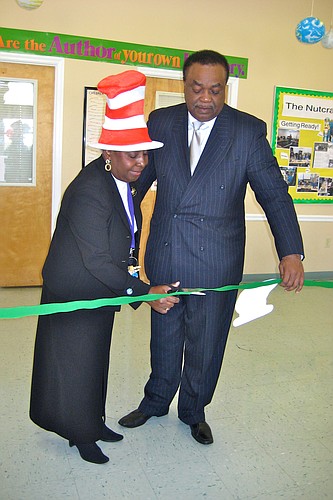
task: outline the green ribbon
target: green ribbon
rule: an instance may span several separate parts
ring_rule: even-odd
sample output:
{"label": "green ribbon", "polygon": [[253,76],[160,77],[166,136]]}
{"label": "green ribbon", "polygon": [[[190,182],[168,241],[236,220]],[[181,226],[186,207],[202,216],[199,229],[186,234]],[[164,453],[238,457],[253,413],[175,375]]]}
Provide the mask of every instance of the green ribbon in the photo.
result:
{"label": "green ribbon", "polygon": [[[30,306],[24,306],[4,308],[0,308],[0,319],[14,319],[32,316],[36,316],[67,312],[72,312],[81,309],[94,309],[109,306],[118,306],[128,304],[135,302],[146,302],[156,300],[165,297],[165,294],[148,294],[146,295],[132,297],[124,296],[113,298],[103,298],[90,300],[70,301],[71,302],[43,304]],[[272,279],[262,282],[242,283],[238,285],[231,285],[215,288],[200,288],[193,290],[177,292],[169,294],[178,296],[185,295],[190,295],[193,291],[198,292],[214,291],[215,292],[224,292],[234,290],[249,289],[281,283],[281,279]],[[333,288],[333,281],[326,281],[304,280],[304,286],[314,287]]]}

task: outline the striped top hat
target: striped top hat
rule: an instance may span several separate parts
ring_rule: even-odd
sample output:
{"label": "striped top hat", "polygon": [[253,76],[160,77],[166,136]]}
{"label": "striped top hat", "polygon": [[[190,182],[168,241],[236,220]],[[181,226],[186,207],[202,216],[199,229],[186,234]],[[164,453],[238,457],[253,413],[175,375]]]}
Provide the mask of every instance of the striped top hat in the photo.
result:
{"label": "striped top hat", "polygon": [[163,143],[154,141],[150,138],[144,117],[144,101],[146,77],[141,73],[135,70],[129,70],[119,74],[109,76],[100,81],[97,87],[100,92],[106,95],[106,102],[105,119],[100,137],[98,143],[90,144],[91,147],[104,150],[123,151],[141,151],[155,149],[162,147]]}

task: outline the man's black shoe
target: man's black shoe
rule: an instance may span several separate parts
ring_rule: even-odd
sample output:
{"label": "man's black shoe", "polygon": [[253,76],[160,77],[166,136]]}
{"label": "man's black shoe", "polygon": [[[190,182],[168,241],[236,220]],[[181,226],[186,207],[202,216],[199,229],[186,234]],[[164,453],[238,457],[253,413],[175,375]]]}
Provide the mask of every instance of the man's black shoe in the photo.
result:
{"label": "man's black shoe", "polygon": [[150,417],[144,414],[138,409],[136,409],[127,415],[121,418],[118,423],[122,426],[125,427],[130,428],[134,428],[142,425],[145,424]]}
{"label": "man's black shoe", "polygon": [[191,433],[194,439],[198,442],[205,445],[214,443],[213,442],[213,438],[211,430],[209,426],[206,422],[201,422],[199,423],[190,425],[191,431]]}

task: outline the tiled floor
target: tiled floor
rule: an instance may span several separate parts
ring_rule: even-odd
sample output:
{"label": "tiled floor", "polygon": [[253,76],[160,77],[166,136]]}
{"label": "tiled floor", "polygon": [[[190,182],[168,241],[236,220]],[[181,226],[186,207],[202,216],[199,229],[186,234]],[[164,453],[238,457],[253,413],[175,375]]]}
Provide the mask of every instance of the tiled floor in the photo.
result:
{"label": "tiled floor", "polygon": [[[149,307],[145,304],[135,312],[127,305],[117,317],[112,347],[107,410],[109,426],[126,435],[120,443],[102,443],[101,448],[111,459],[106,465],[93,465],[83,461],[75,448],[69,448],[66,441],[35,426],[28,418],[29,391],[36,317],[0,321],[0,500],[37,500],[69,498],[73,500],[126,499],[144,500],[163,499],[177,500],[212,499],[298,499],[317,500],[333,497],[333,417],[332,412],[333,290],[307,287],[299,295],[287,294],[279,286],[270,294],[268,302],[274,304],[274,311],[265,317],[231,330],[220,380],[212,403],[207,410],[207,420],[213,429],[214,445],[206,446],[196,443],[190,435],[189,428],[177,419],[175,399],[168,416],[150,419],[143,427],[127,431],[116,424],[119,418],[136,407],[142,396],[143,386],[149,373]],[[40,289],[0,289],[0,307],[38,304]]]}

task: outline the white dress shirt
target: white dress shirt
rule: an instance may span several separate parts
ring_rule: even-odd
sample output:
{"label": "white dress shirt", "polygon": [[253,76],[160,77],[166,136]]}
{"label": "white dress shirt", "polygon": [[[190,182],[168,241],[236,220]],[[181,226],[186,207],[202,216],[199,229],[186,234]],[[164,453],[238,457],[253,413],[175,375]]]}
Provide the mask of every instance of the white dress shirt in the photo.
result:
{"label": "white dress shirt", "polygon": [[206,122],[200,122],[196,119],[188,112],[188,145],[190,145],[192,139],[193,131],[193,123],[195,122],[200,123],[204,123],[203,124],[200,129],[201,139],[201,147],[202,145],[201,151],[203,150],[205,146],[216,119],[216,117]]}

